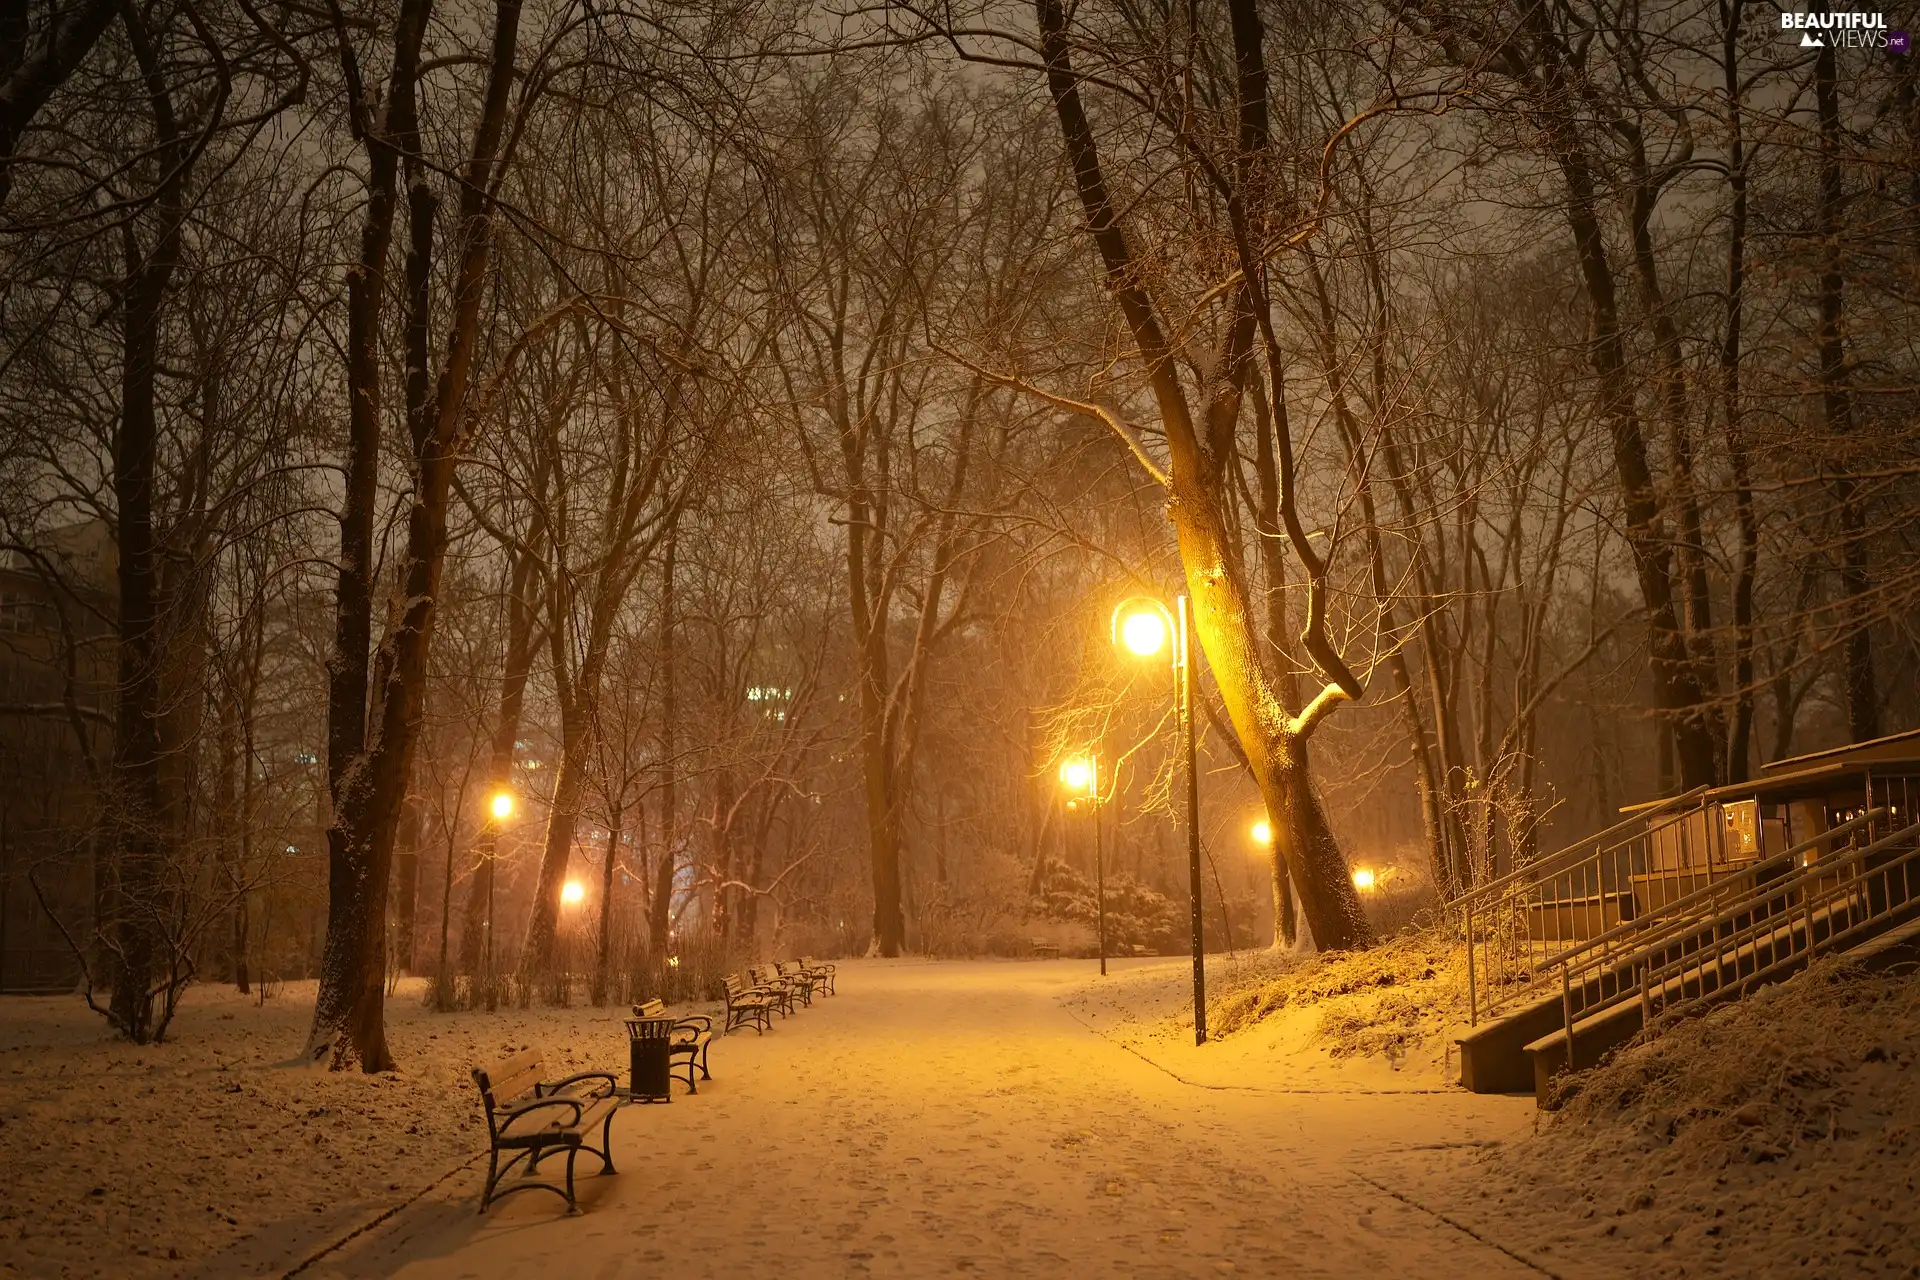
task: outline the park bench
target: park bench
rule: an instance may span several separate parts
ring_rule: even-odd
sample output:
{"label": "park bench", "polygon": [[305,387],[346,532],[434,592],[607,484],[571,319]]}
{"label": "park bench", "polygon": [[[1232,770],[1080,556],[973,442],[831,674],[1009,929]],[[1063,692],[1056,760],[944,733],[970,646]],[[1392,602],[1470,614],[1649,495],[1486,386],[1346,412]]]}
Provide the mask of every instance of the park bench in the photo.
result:
{"label": "park bench", "polygon": [[834,983],[836,968],[833,964],[819,962],[810,957],[802,957],[799,962],[804,971],[814,976],[817,985],[829,995],[835,994]]}
{"label": "park bench", "polygon": [[[697,1093],[694,1071],[697,1065],[701,1079],[711,1079],[707,1066],[707,1052],[712,1036],[710,1015],[694,1014],[674,1021],[669,1052],[670,1061],[685,1067],[685,1079],[690,1093]],[[666,1016],[664,1002],[657,998],[632,1005],[633,1016],[637,1019],[658,1019]]]}
{"label": "park bench", "polygon": [[813,975],[804,970],[797,962],[776,962],[774,968],[779,977],[791,983],[804,1005],[810,1007],[817,984]]}
{"label": "park bench", "polygon": [[[588,1071],[550,1082],[542,1081],[543,1063],[539,1052],[527,1049],[487,1068],[474,1068],[470,1073],[480,1092],[487,1119],[490,1139],[489,1166],[480,1209],[483,1214],[494,1199],[524,1189],[545,1188],[565,1197],[570,1213],[578,1213],[574,1183],[576,1155],[583,1149],[602,1159],[602,1174],[616,1172],[610,1153],[610,1125],[623,1100],[614,1093],[618,1083],[612,1073]],[[565,1188],[533,1177],[543,1158],[563,1150],[566,1154]],[[497,1191],[503,1178],[524,1161],[521,1181],[503,1191]],[[589,1140],[596,1125],[601,1130],[598,1148]],[[511,1152],[503,1165],[502,1154]]]}
{"label": "park bench", "polygon": [[1031,938],[1030,942],[1035,958],[1052,959],[1059,959],[1060,947],[1058,943],[1039,938]]}
{"label": "park bench", "polygon": [[743,1025],[752,1025],[758,1034],[770,1027],[770,1013],[774,1006],[774,995],[756,987],[751,987],[737,975],[730,975],[724,981],[724,1030],[729,1032]]}
{"label": "park bench", "polygon": [[763,967],[750,967],[748,973],[750,981],[772,997],[774,1007],[785,1017],[795,1013],[794,1002],[797,992],[795,983]]}

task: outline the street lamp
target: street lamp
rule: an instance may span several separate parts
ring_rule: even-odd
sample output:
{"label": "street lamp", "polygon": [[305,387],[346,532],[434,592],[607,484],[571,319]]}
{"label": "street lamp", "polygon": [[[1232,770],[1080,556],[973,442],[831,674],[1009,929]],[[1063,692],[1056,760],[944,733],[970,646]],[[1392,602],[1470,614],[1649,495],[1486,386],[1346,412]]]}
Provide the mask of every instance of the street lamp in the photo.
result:
{"label": "street lamp", "polygon": [[497,877],[497,844],[500,830],[513,815],[515,808],[515,795],[510,789],[501,788],[490,797],[487,806],[491,821],[486,844],[486,904],[484,966],[488,1006],[491,1011],[497,998],[495,988],[494,940],[495,884]]}
{"label": "street lamp", "polygon": [[1196,674],[1190,658],[1191,638],[1188,598],[1183,595],[1176,599],[1176,610],[1171,613],[1160,600],[1143,596],[1127,597],[1117,605],[1110,620],[1113,644],[1136,658],[1149,659],[1168,649],[1175,680],[1175,700],[1182,733],[1186,772],[1186,816],[1189,857],[1195,1044],[1205,1044],[1207,1036],[1205,1008],[1204,929],[1201,894],[1201,856],[1198,823],[1198,796],[1194,704]]}
{"label": "street lamp", "polygon": [[1085,756],[1070,757],[1062,763],[1059,774],[1063,786],[1075,799],[1069,800],[1068,808],[1075,808],[1080,797],[1087,799],[1093,815],[1097,890],[1097,929],[1100,972],[1103,976],[1107,973],[1104,890],[1104,862],[1100,810],[1102,799],[1097,755],[1090,753]]}
{"label": "street lamp", "polygon": [[1271,824],[1265,819],[1261,819],[1254,822],[1250,829],[1250,834],[1254,843],[1264,848],[1271,846],[1273,838]]}

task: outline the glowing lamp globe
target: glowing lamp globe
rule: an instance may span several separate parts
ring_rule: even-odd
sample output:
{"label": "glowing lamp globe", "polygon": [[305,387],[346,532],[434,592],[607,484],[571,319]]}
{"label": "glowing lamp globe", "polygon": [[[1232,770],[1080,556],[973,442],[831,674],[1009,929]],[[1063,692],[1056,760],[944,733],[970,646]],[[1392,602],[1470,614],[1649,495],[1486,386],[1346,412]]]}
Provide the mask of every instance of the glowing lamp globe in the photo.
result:
{"label": "glowing lamp globe", "polygon": [[1363,867],[1352,870],[1352,881],[1356,889],[1362,892],[1369,892],[1373,890],[1376,884],[1376,875],[1373,869]]}
{"label": "glowing lamp globe", "polygon": [[570,880],[563,885],[561,896],[562,903],[566,905],[576,905],[582,902],[585,896],[584,886],[581,882]]}
{"label": "glowing lamp globe", "polygon": [[1165,619],[1156,611],[1143,609],[1129,614],[1122,620],[1120,631],[1121,643],[1132,653],[1141,657],[1151,656],[1159,652],[1166,642],[1167,630]]}
{"label": "glowing lamp globe", "polygon": [[503,791],[495,794],[491,799],[489,807],[491,815],[498,820],[504,820],[512,815],[514,808],[514,798],[511,793]]}
{"label": "glowing lamp globe", "polygon": [[1069,791],[1081,793],[1091,792],[1094,774],[1092,764],[1084,758],[1076,757],[1064,761],[1060,769],[1060,778],[1063,784]]}
{"label": "glowing lamp globe", "polygon": [[1271,845],[1273,837],[1272,829],[1270,823],[1264,819],[1254,822],[1251,828],[1251,837],[1256,844],[1263,846]]}

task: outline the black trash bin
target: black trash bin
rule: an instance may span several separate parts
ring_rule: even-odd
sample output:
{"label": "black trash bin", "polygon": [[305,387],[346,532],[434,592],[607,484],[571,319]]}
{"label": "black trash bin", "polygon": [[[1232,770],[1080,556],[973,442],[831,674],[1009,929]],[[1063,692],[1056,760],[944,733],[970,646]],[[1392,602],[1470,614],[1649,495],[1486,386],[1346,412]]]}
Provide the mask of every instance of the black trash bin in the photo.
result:
{"label": "black trash bin", "polygon": [[644,1102],[670,1102],[670,1054],[673,1020],[668,1018],[628,1019],[626,1025],[630,1036],[631,1094],[634,1100]]}

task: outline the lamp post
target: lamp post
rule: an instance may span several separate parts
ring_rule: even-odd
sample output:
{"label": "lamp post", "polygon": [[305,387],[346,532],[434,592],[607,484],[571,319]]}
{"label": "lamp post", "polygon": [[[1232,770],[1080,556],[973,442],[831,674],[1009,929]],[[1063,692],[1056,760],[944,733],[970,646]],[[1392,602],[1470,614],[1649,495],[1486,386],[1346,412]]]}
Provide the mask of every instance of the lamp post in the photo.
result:
{"label": "lamp post", "polygon": [[497,879],[497,848],[500,831],[512,816],[515,808],[515,798],[513,792],[503,788],[492,795],[488,804],[489,815],[494,827],[494,838],[487,848],[487,865],[486,886],[487,892],[484,945],[484,968],[489,1012],[494,1008],[497,1001],[494,950],[495,883]]}
{"label": "lamp post", "polygon": [[1176,598],[1176,611],[1170,612],[1160,600],[1141,596],[1129,597],[1116,606],[1110,625],[1114,644],[1136,658],[1151,658],[1167,646],[1171,651],[1171,665],[1175,678],[1175,700],[1183,743],[1186,777],[1186,820],[1189,855],[1195,1046],[1206,1043],[1204,951],[1204,925],[1201,895],[1202,874],[1198,819],[1198,791],[1194,711],[1196,676],[1191,657],[1189,605],[1186,595]]}
{"label": "lamp post", "polygon": [[1097,890],[1097,929],[1100,972],[1103,976],[1107,973],[1107,954],[1105,924],[1104,881],[1104,860],[1101,819],[1102,796],[1097,754],[1089,753],[1083,757],[1070,757],[1061,765],[1060,778],[1067,791],[1077,798],[1085,796],[1092,811]]}

